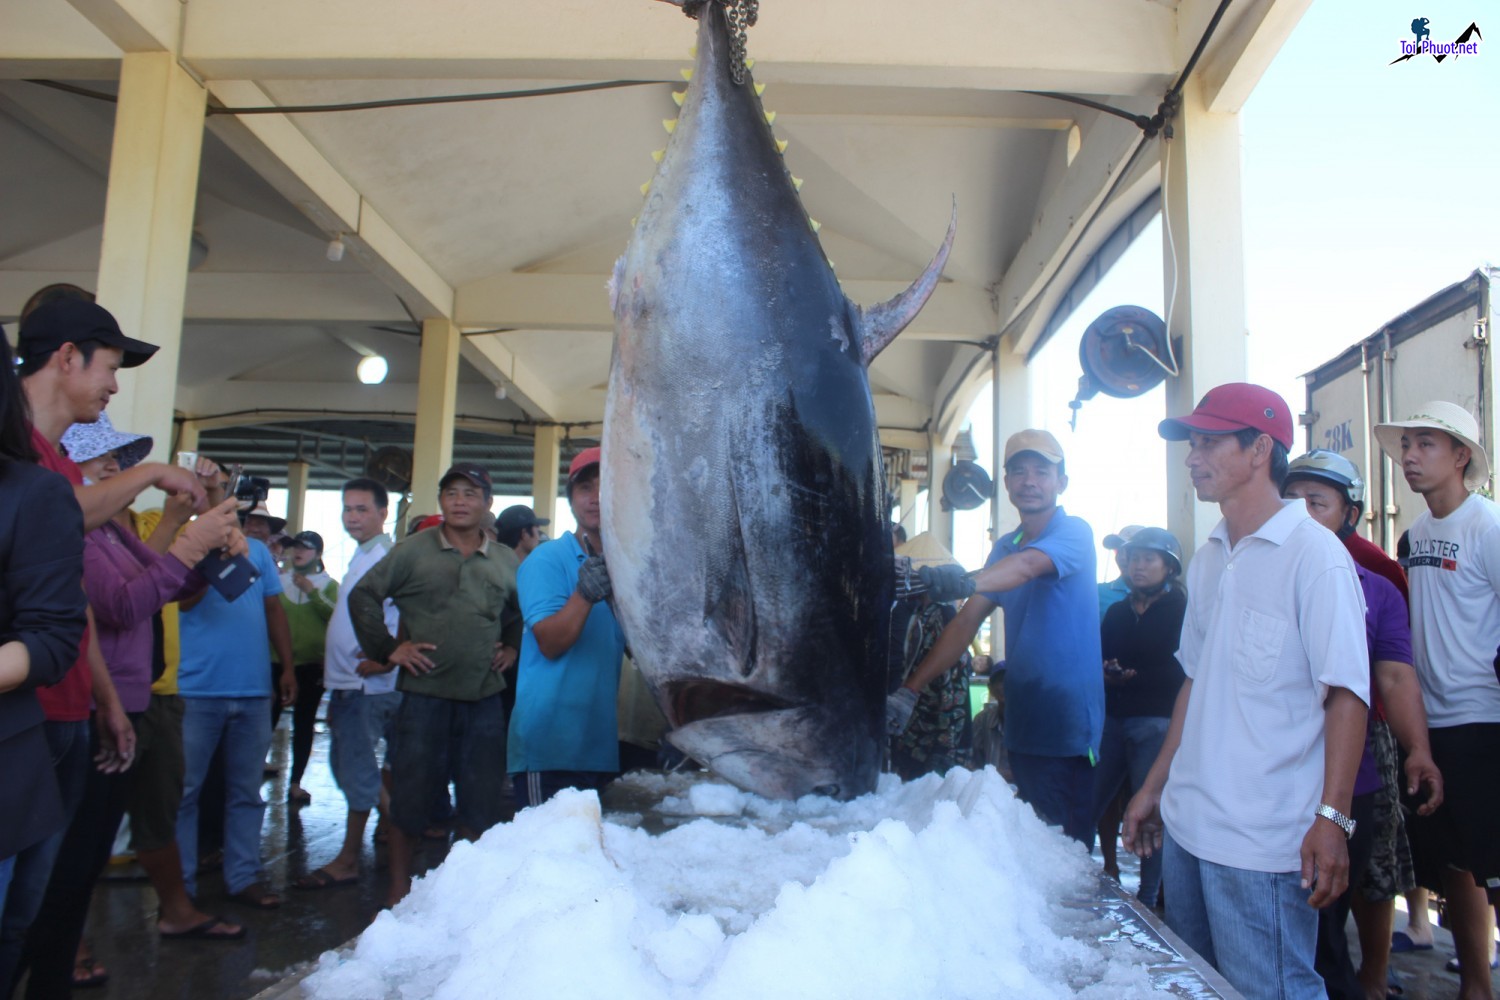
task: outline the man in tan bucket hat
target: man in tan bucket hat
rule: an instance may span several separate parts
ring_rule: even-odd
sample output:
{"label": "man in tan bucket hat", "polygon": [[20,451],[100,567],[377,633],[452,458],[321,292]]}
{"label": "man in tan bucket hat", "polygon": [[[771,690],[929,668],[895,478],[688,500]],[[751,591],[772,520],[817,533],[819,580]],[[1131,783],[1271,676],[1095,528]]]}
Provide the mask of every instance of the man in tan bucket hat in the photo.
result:
{"label": "man in tan bucket hat", "polygon": [[1408,566],[1414,662],[1421,682],[1429,722],[1432,756],[1444,778],[1445,798],[1430,816],[1413,815],[1410,837],[1418,884],[1444,894],[1455,941],[1462,997],[1490,997],[1490,968],[1494,928],[1491,907],[1500,897],[1500,770],[1500,680],[1495,667],[1500,640],[1500,508],[1476,491],[1489,480],[1490,467],[1474,416],[1453,402],[1437,401],[1424,404],[1407,420],[1378,425],[1374,432],[1383,450],[1397,462],[1410,488],[1428,503],[1409,531],[1411,553]]}

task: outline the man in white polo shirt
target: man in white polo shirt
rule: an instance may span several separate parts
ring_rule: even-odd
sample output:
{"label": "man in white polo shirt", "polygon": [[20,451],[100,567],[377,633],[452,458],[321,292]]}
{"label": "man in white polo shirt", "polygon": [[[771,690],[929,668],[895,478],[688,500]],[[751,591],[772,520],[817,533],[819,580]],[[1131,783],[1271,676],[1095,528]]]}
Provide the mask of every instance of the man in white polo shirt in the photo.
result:
{"label": "man in white polo shirt", "polygon": [[1494,925],[1490,905],[1500,903],[1500,681],[1497,652],[1500,647],[1500,507],[1477,492],[1489,480],[1489,464],[1474,417],[1455,403],[1436,401],[1423,404],[1409,420],[1377,425],[1374,432],[1383,450],[1399,464],[1407,484],[1428,503],[1409,531],[1409,573],[1414,663],[1422,686],[1433,759],[1444,778],[1444,802],[1428,816],[1413,816],[1409,829],[1417,883],[1443,894],[1455,942],[1462,998],[1490,998]]}
{"label": "man in white polo shirt", "polygon": [[1318,908],[1335,901],[1347,885],[1352,790],[1363,743],[1369,684],[1363,600],[1352,561],[1335,535],[1312,520],[1301,500],[1283,501],[1279,493],[1294,432],[1290,411],[1281,396],[1255,384],[1231,383],[1209,390],[1190,416],[1162,421],[1161,436],[1191,442],[1186,463],[1199,501],[1219,503],[1223,518],[1188,566],[1188,604],[1178,656],[1186,675],[1161,754],[1126,812],[1125,843],[1140,856],[1163,850],[1167,923],[1248,998],[1321,1000],[1325,986],[1314,968]]}
{"label": "man in white polo shirt", "polygon": [[[395,689],[398,674],[385,664],[369,661],[361,650],[349,612],[348,596],[360,579],[389,552],[394,543],[383,529],[388,513],[388,494],[384,487],[371,479],[354,479],[343,485],[343,526],[358,546],[339,590],[325,639],[324,686],[330,693],[328,720],[332,736],[330,759],[333,774],[348,803],[344,843],[336,857],[293,883],[299,889],[321,889],[354,884],[358,879],[365,829],[371,809],[389,802],[376,752],[381,739],[386,738],[389,760],[391,724],[402,697]],[[386,631],[395,636],[400,619],[392,601],[385,601]]]}

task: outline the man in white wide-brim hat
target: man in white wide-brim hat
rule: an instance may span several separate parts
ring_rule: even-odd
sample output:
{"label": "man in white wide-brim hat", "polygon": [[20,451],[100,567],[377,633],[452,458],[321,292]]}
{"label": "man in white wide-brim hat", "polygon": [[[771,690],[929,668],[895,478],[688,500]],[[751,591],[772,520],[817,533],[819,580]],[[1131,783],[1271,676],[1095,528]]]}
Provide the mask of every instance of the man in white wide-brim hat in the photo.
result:
{"label": "man in white wide-brim hat", "polygon": [[1418,883],[1445,896],[1456,947],[1463,996],[1488,996],[1494,927],[1491,905],[1500,901],[1500,790],[1500,680],[1496,667],[1500,628],[1500,508],[1476,491],[1489,480],[1489,464],[1473,415],[1452,402],[1426,402],[1407,420],[1378,425],[1374,432],[1383,450],[1398,463],[1410,488],[1424,498],[1428,507],[1410,528],[1409,576],[1414,663],[1422,683],[1433,759],[1444,777],[1444,803],[1429,816],[1412,816],[1410,836]]}

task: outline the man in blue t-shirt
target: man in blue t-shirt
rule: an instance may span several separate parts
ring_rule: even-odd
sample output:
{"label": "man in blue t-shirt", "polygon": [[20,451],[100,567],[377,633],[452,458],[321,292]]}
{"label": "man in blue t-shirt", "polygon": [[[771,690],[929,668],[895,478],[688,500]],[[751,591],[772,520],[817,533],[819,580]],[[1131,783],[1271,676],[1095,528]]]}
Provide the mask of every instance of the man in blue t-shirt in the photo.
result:
{"label": "man in blue t-shirt", "polygon": [[[281,587],[276,563],[264,543],[250,538],[248,556],[260,575],[256,582],[231,602],[209,587],[199,597],[181,602],[179,691],[185,707],[183,721],[184,787],[177,825],[177,836],[187,891],[196,894],[199,799],[215,751],[222,743],[225,775],[224,879],[230,896],[255,907],[278,907],[281,900],[260,881],[260,834],[265,805],[260,793],[264,763],[271,737],[270,700],[276,697],[284,706],[293,702],[296,690],[289,626],[280,599]],[[267,668],[273,649],[281,666],[278,690],[273,692]]]}
{"label": "man in blue t-shirt", "polygon": [[515,707],[509,730],[507,756],[514,782],[519,807],[539,805],[563,788],[597,789],[619,771],[616,703],[624,643],[624,636],[606,600],[611,592],[600,536],[599,479],[600,448],[583,450],[569,465],[568,500],[579,529],[534,548],[518,571],[518,587],[524,624]]}
{"label": "man in blue t-shirt", "polygon": [[1019,527],[998,540],[977,579],[964,574],[960,567],[925,567],[921,574],[934,600],[955,600],[974,593],[906,683],[888,698],[887,723],[892,735],[904,731],[921,689],[958,657],[996,606],[1005,611],[1005,741],[1018,794],[1045,822],[1062,827],[1065,834],[1087,844],[1091,840],[1093,772],[1102,733],[1104,706],[1093,534],[1087,522],[1067,514],[1056,501],[1067,485],[1063,451],[1053,435],[1043,430],[1023,430],[1010,437],[1005,448],[1004,482],[1010,501],[1022,515]]}

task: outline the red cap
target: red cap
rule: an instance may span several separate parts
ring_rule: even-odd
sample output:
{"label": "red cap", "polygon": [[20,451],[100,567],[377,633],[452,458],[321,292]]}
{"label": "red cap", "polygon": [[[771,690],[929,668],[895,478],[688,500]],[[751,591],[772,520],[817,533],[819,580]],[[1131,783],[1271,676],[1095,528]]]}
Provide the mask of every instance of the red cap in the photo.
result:
{"label": "red cap", "polygon": [[597,445],[586,449],[577,454],[572,460],[569,467],[568,482],[571,483],[583,470],[592,465],[598,465],[601,461],[601,449]]}
{"label": "red cap", "polygon": [[1190,415],[1180,418],[1169,418],[1160,422],[1159,433],[1162,438],[1172,441],[1187,440],[1193,431],[1214,435],[1232,433],[1246,429],[1254,429],[1270,436],[1289,451],[1293,448],[1294,425],[1288,405],[1280,395],[1264,387],[1248,383],[1227,383],[1210,389],[1202,398]]}

